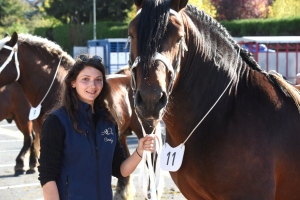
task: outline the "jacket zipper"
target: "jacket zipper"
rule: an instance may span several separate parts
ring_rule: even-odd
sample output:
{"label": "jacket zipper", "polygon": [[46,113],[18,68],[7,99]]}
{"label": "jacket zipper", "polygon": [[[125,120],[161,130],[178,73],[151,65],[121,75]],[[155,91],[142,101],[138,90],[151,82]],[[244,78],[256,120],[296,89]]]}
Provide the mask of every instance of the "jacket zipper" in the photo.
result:
{"label": "jacket zipper", "polygon": [[69,185],[69,179],[68,181],[69,177],[69,176],[66,177],[65,190],[65,196],[66,200],[68,200],[68,195],[69,197],[68,193]]}
{"label": "jacket zipper", "polygon": [[86,130],[85,135],[87,138],[90,145],[91,154],[93,157],[93,153],[92,144],[89,137],[88,130]]}
{"label": "jacket zipper", "polygon": [[99,177],[99,154],[97,142],[96,126],[93,119],[92,124],[93,127],[92,127],[94,131],[95,144],[96,154],[96,167],[97,181],[97,185],[98,191],[97,189],[98,200],[100,200],[100,192]]}
{"label": "jacket zipper", "polygon": [[97,192],[98,196],[98,200],[100,200],[100,193],[99,178],[99,163],[98,158],[99,154],[98,151],[98,147],[96,143],[96,164],[97,178],[97,188],[98,188]]}
{"label": "jacket zipper", "polygon": [[99,163],[98,158],[99,160],[99,155],[97,143],[96,126],[95,122],[94,124],[94,119],[89,117],[90,116],[86,113],[87,115],[88,123],[90,127],[91,127],[94,132],[94,138],[96,153],[96,167],[97,183],[97,194],[98,200],[100,200],[100,193],[99,176]]}

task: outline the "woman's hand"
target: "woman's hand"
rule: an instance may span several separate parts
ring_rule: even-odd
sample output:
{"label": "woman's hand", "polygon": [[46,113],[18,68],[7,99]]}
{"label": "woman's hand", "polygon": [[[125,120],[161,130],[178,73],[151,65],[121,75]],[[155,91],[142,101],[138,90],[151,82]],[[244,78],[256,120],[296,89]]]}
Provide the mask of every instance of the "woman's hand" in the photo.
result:
{"label": "woman's hand", "polygon": [[155,136],[154,134],[148,135],[147,133],[147,135],[139,140],[138,147],[137,149],[139,154],[142,155],[142,154],[144,150],[149,151],[152,153],[154,152],[155,148],[155,144],[154,142]]}
{"label": "woman's hand", "polygon": [[120,170],[123,177],[127,177],[128,176],[134,171],[142,159],[143,153],[144,150],[149,151],[152,153],[154,152],[155,148],[154,141],[155,135],[151,134],[153,135],[147,135],[139,140],[138,146],[135,152],[121,164],[121,166]]}

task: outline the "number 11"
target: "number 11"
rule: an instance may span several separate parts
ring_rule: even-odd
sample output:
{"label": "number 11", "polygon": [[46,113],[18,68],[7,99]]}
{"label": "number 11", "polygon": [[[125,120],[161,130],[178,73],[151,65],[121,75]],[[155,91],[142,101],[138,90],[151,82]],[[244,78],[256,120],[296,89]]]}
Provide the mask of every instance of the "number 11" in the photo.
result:
{"label": "number 11", "polygon": [[[175,152],[172,154],[173,158],[172,167],[174,165],[175,155],[176,157],[176,152]],[[168,157],[167,162],[167,166],[169,164],[169,160],[171,152],[170,151],[167,155]]]}

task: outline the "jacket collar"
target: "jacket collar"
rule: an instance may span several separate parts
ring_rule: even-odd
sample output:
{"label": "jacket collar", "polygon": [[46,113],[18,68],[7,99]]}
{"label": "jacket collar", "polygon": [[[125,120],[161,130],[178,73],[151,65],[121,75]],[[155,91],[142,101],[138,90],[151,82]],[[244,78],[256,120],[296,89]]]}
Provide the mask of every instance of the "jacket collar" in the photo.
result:
{"label": "jacket collar", "polygon": [[[89,114],[87,115],[90,116],[92,115],[92,108],[90,104],[84,102],[78,98],[78,108],[79,112],[81,112],[85,114]],[[97,115],[103,115],[107,113],[108,112],[107,108],[105,108],[101,107],[97,104],[94,105],[94,110]]]}

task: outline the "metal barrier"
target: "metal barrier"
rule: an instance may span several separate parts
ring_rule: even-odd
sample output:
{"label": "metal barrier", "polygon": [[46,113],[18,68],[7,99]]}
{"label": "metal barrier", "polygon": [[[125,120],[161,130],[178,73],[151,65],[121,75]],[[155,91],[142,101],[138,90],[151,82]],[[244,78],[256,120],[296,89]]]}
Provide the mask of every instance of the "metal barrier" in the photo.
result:
{"label": "metal barrier", "polygon": [[300,36],[287,36],[265,37],[251,37],[245,36],[247,37],[235,38],[235,40],[242,46],[248,48],[249,52],[253,54],[256,60],[260,64],[261,68],[267,71],[274,70],[283,75],[289,81],[293,84],[296,84],[296,76],[300,71]]}
{"label": "metal barrier", "polygon": [[89,40],[88,43],[88,53],[91,55],[98,55],[102,57],[104,65],[107,67],[107,72],[110,74],[114,73],[121,69],[122,67],[126,66],[128,61],[129,55],[129,44],[126,48],[127,38],[118,38],[116,39],[109,39],[93,40]]}

